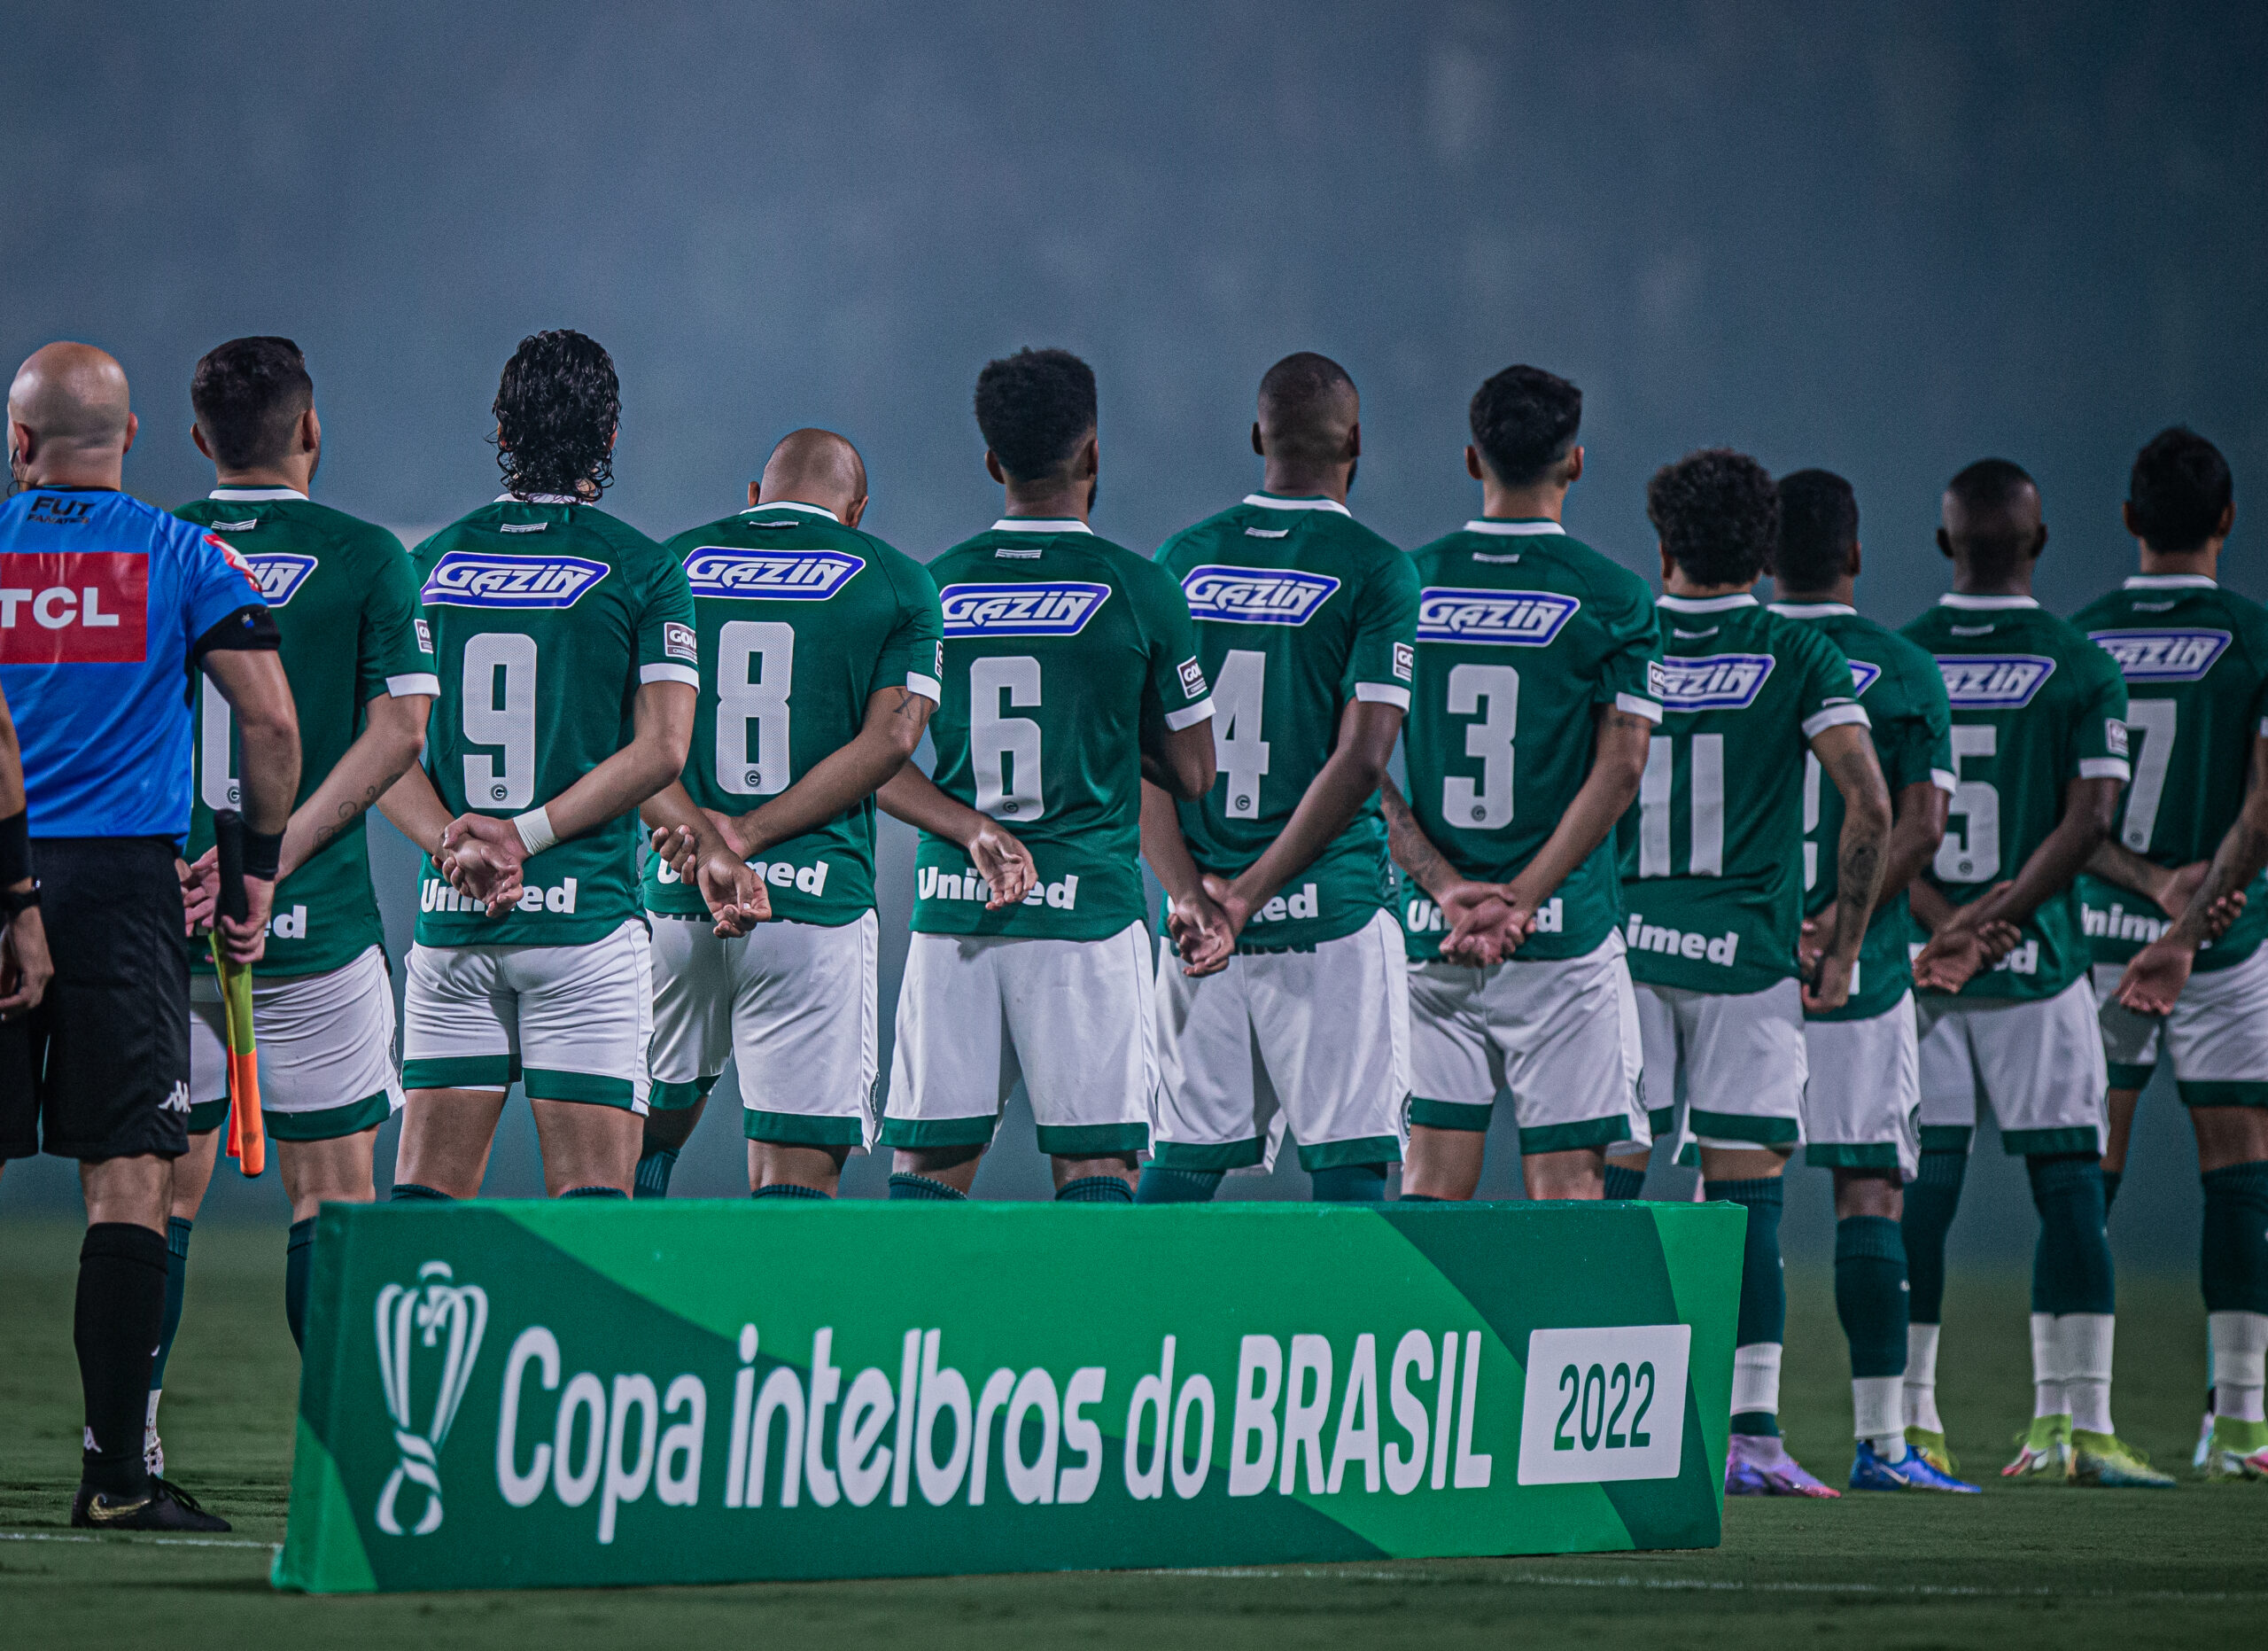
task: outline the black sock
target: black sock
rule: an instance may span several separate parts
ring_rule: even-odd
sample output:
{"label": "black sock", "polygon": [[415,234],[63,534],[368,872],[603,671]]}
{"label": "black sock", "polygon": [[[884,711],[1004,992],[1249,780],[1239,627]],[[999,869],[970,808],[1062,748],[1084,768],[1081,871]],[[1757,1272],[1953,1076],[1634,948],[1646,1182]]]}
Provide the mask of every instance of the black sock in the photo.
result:
{"label": "black sock", "polygon": [[74,1308],[74,1343],[82,1375],[86,1435],[81,1476],[99,1491],[128,1498],[143,1494],[146,1483],[143,1447],[151,1367],[164,1314],[167,1269],[167,1240],[153,1230],[130,1223],[99,1223],[88,1227],[82,1251]]}
{"label": "black sock", "polygon": [[638,1161],[633,1178],[633,1196],[641,1199],[667,1197],[672,1172],[679,1156],[678,1149],[656,1147],[649,1149]]}
{"label": "black sock", "polygon": [[2101,1172],[2106,1216],[2115,1202],[2124,1171],[2105,1169]]}
{"label": "black sock", "polygon": [[1918,1176],[1905,1188],[1901,1233],[1907,1258],[1910,1289],[1909,1314],[1912,1323],[1941,1323],[1946,1239],[1957,1209],[1965,1176],[1968,1155],[1965,1146],[1958,1149],[1923,1149],[1920,1154]]}
{"label": "black sock", "polygon": [[419,1184],[397,1181],[393,1186],[389,1195],[392,1202],[417,1202],[422,1201],[454,1202],[451,1195]]}
{"label": "black sock", "polygon": [[1383,1163],[1338,1165],[1310,1172],[1311,1196],[1317,1202],[1374,1202],[1383,1200],[1388,1177],[1388,1166]]}
{"label": "black sock", "polygon": [[191,1220],[168,1217],[167,1238],[167,1282],[159,1343],[153,1360],[150,1383],[151,1392],[163,1388],[167,1366],[181,1320],[185,1292],[186,1266],[192,1229]]}
{"label": "black sock", "polygon": [[1067,1182],[1056,1193],[1057,1202],[1114,1203],[1130,1203],[1133,1201],[1131,1187],[1122,1177],[1106,1174],[1077,1178]]}
{"label": "black sock", "polygon": [[1641,1198],[1646,1174],[1644,1167],[1632,1168],[1625,1167],[1610,1159],[1605,1167],[1603,1197],[1609,1200],[1630,1201]]}
{"label": "black sock", "polygon": [[296,1345],[304,1349],[304,1336],[316,1219],[312,1217],[292,1223],[289,1232],[286,1263],[285,1304],[288,1323]]}
{"label": "black sock", "polygon": [[558,1195],[563,1199],[626,1199],[629,1195],[616,1188],[605,1186],[582,1186],[566,1189]]}
{"label": "black sock", "polygon": [[1224,1174],[1220,1170],[1191,1170],[1153,1163],[1143,1167],[1135,1197],[1137,1203],[1205,1203],[1214,1199]]}
{"label": "black sock", "polygon": [[894,1172],[889,1179],[888,1200],[913,1200],[957,1201],[965,1200],[967,1195],[949,1184],[935,1179],[909,1172]]}
{"label": "black sock", "polygon": [[1404,1192],[1399,1195],[1398,1202],[1443,1202],[1433,1195]]}
{"label": "black sock", "polygon": [[831,1195],[796,1183],[780,1182],[766,1185],[752,1190],[751,1197],[757,1199],[776,1198],[830,1200]]}

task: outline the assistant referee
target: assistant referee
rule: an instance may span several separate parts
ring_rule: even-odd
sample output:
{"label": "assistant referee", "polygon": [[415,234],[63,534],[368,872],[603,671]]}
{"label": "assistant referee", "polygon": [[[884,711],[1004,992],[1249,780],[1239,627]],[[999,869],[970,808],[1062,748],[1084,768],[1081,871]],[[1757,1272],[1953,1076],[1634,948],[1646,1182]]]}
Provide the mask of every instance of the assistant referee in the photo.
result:
{"label": "assistant referee", "polygon": [[[81,1484],[71,1507],[73,1525],[121,1530],[227,1530],[228,1525],[144,1467],[143,1441],[148,1379],[164,1309],[172,1162],[185,1151],[189,1097],[188,975],[178,853],[191,816],[189,671],[200,667],[232,706],[240,736],[248,920],[219,924],[229,954],[248,962],[263,952],[280,842],[299,778],[298,727],[273,623],[249,569],[219,538],[120,492],[123,458],[136,433],[124,372],[111,356],[85,344],[54,343],[24,362],[7,396],[9,461],[20,491],[0,506],[0,687],[12,708],[21,752],[29,852],[53,972],[43,998],[0,1021],[0,1160],[45,1152],[79,1160],[88,1218],[74,1315],[86,1416]],[[6,821],[0,821],[0,876],[7,872]]]}

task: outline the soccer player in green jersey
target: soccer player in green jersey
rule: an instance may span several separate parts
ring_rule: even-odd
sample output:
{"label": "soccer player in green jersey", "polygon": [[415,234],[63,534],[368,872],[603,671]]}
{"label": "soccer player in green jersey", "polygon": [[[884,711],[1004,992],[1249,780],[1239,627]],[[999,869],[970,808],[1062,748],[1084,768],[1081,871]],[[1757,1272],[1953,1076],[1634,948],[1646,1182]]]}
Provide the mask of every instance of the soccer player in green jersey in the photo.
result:
{"label": "soccer player in green jersey", "polygon": [[1160,1073],[1153,1160],[1140,1181],[1144,1203],[1209,1200],[1227,1170],[1271,1165],[1287,1127],[1319,1200],[1379,1199],[1398,1158],[1410,1083],[1408,986],[1378,792],[1410,703],[1418,583],[1409,557],[1353,519],[1345,502],[1360,453],[1359,399],[1350,377],[1329,358],[1303,351],[1277,362],[1262,379],[1252,441],[1264,465],[1262,490],[1169,540],[1157,557],[1189,601],[1202,673],[1213,684],[1216,784],[1177,806],[1154,786],[1145,794],[1143,848],[1167,890],[1177,929],[1204,931],[1182,967],[1161,967],[1156,983]]}
{"label": "soccer player in green jersey", "polygon": [[[1507,1088],[1519,1123],[1522,1178],[1531,1198],[1600,1197],[1608,1148],[1643,1132],[1638,1093],[1642,1058],[1611,833],[1637,792],[1660,707],[1661,648],[1653,601],[1644,582],[1563,530],[1566,492],[1583,472],[1580,389],[1540,368],[1514,365],[1486,381],[1472,398],[1465,470],[1481,483],[1484,517],[1412,554],[1421,587],[1412,704],[1406,731],[1409,798],[1388,780],[1381,790],[1394,857],[1415,884],[1402,904],[1411,1003],[1412,1090],[1404,1198],[1468,1200],[1476,1192],[1495,1092]],[[1621,1169],[1614,1195],[1635,1196],[1640,1175]]]}
{"label": "soccer player in green jersey", "polygon": [[[594,505],[608,482],[619,408],[617,376],[605,351],[581,333],[553,331],[525,339],[504,370],[494,408],[504,495],[430,538],[414,554],[440,685],[424,767],[409,772],[385,798],[386,814],[429,855],[408,974],[403,1081],[408,1093],[393,1198],[476,1195],[509,1085],[523,1082],[538,1126],[548,1189],[555,1195],[629,1195],[648,1106],[651,990],[649,940],[633,855],[638,807],[680,776],[688,751],[699,683],[693,604],[683,567],[660,547]],[[705,818],[695,814],[696,879],[726,926],[752,919],[753,876]]]}
{"label": "soccer player in green jersey", "polygon": [[[874,795],[914,751],[937,701],[941,622],[936,590],[921,565],[858,526],[868,502],[865,466],[851,443],[833,432],[807,428],[781,439],[742,511],[676,536],[667,549],[684,564],[694,597],[703,687],[685,775],[642,811],[664,850],[648,864],[643,899],[653,922],[656,976],[650,1099],[636,1193],[657,1197],[729,1055],[736,1057],[751,1190],[757,1196],[833,1196],[846,1155],[871,1144],[877,1060],[877,928],[874,881]],[[697,807],[762,879],[773,919],[742,937],[715,931],[707,904],[678,868],[693,844],[689,816]]]}
{"label": "soccer player in green jersey", "polygon": [[[1679,1125],[1676,1102],[1683,1077],[1682,1139],[1696,1141],[1707,1197],[1741,1203],[1748,1215],[1735,1357],[1727,1493],[1837,1496],[1785,1451],[1776,1417],[1786,1307],[1778,1234],[1785,1161],[1804,1138],[1805,1014],[1844,1006],[1876,900],[1892,814],[1846,657],[1821,629],[1766,611],[1751,594],[1776,544],[1779,505],[1774,480],[1752,457],[1720,448],[1695,453],[1658,472],[1648,486],[1648,512],[1659,534],[1665,593],[1658,600],[1665,721],[1651,740],[1636,807],[1622,816],[1619,848],[1652,1135]],[[1807,980],[1799,981],[1804,752],[1814,754],[1843,800],[1833,935]],[[1635,1170],[1646,1149],[1635,1141],[1609,1149]]]}
{"label": "soccer player in green jersey", "polygon": [[[1893,822],[1880,886],[1852,973],[1850,998],[1838,1009],[1806,1010],[1806,1162],[1832,1171],[1836,1216],[1836,1301],[1850,1352],[1856,1452],[1848,1483],[1853,1490],[1976,1491],[1941,1470],[1907,1438],[1902,1380],[1908,1359],[1907,1266],[1899,1226],[1905,1185],[1919,1169],[1917,1034],[1908,958],[1912,931],[1907,890],[1943,840],[1953,778],[1946,692],[1933,658],[1915,645],[1854,610],[1860,561],[1858,502],[1847,480],[1821,469],[1780,478],[1780,530],[1773,563],[1776,615],[1817,627],[1850,659],[1853,695],[1868,716],[1870,738],[1892,800]],[[1841,913],[1837,855],[1845,809],[1815,757],[1806,754],[1804,777],[1806,953],[1831,950]],[[1988,962],[1983,938],[1970,933],[1965,955],[1947,957],[1940,975]]]}
{"label": "soccer player in green jersey", "polygon": [[[2031,1294],[2036,1417],[2008,1475],[2109,1485],[2171,1485],[2114,1436],[2109,1401],[2115,1289],[2100,1165],[2107,1077],[2075,878],[2108,836],[2129,769],[2125,688],[2113,658],[2073,627],[2042,610],[2031,594],[2034,567],[2047,541],[2036,486],[2018,465],[1990,458],[1964,468],[1946,487],[1938,542],[1954,566],[1953,590],[1902,633],[1935,656],[1949,695],[1955,783],[1946,833],[1928,875],[1910,886],[1912,911],[1933,937],[1917,958],[1922,1169],[1907,1195],[1902,1224],[1912,1276],[1913,1346],[1907,1378],[1909,1425],[1933,1433],[1945,1239],[1956,1205],[1982,1092],[1996,1114],[2005,1151],[2024,1156],[2040,1224]],[[2015,923],[2023,937],[1999,962],[1957,987],[1937,975],[1938,962],[1990,922]]]}
{"label": "soccer player in green jersey", "polygon": [[[1122,1203],[1130,1198],[1156,1075],[1151,959],[1137,858],[1145,777],[1186,798],[1202,796],[1215,780],[1210,697],[1182,593],[1163,567],[1094,534],[1088,525],[1099,468],[1096,386],[1091,369],[1068,351],[1024,350],[985,366],[975,398],[989,473],[1006,488],[1006,515],[928,565],[943,607],[942,699],[929,728],[936,754],[934,783],[909,764],[884,790],[882,806],[921,828],[913,921],[882,1140],[894,1149],[891,1197],[966,1197],[1008,1094],[1021,1076],[1061,1200]],[[1029,889],[1012,900],[959,830],[946,802],[1013,826],[1034,862]]]}
{"label": "soccer player in green jersey", "polygon": [[[194,442],[215,466],[216,488],[175,513],[222,536],[251,566],[281,635],[281,659],[298,712],[302,756],[298,794],[284,839],[267,946],[254,969],[253,1017],[260,1048],[260,1110],[291,1207],[284,1305],[295,1342],[302,1337],[316,1211],[322,1202],[370,1202],[376,1131],[404,1101],[394,1058],[394,1006],[366,847],[364,812],[417,760],[437,681],[418,629],[415,580],[403,546],[388,532],[309,499],[322,443],[311,380],[299,348],[285,338],[250,337],[222,344],[200,359],[190,384]],[[163,1469],[155,1419],[168,1354],[179,1323],[192,1225],[210,1181],[229,1103],[225,1030],[218,980],[205,946],[191,946],[190,1148],[173,1172],[167,1310],[151,1377],[144,1447],[152,1474]],[[192,823],[193,914],[208,924],[218,881],[214,811],[240,808],[237,736],[227,699],[199,678]]]}
{"label": "soccer player in green jersey", "polygon": [[[2111,1146],[2104,1163],[2123,1162],[2127,1128],[2162,1040],[2196,1133],[2204,1194],[2202,1285],[2210,1327],[2212,1394],[2198,1463],[2209,1476],[2268,1479],[2268,1424],[2263,1412],[2264,1361],[2268,1359],[2268,610],[2217,583],[2219,557],[2234,518],[2230,469],[2214,445],[2185,428],[2158,434],[2134,460],[2124,518],[2140,545],[2140,572],[2072,619],[2117,662],[2126,682],[2133,778],[2116,833],[2096,852],[2078,885],[2109,1067]],[[2242,892],[2242,913],[2219,936],[2216,906]],[[2165,913],[2154,919],[2135,895]]]}

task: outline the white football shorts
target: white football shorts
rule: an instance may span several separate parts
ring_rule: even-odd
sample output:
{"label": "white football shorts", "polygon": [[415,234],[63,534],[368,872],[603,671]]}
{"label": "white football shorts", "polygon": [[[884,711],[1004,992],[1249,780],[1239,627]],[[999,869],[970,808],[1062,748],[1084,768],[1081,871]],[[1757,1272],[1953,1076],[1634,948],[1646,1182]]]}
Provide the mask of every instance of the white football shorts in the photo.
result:
{"label": "white football shorts", "polygon": [[1356,932],[1304,949],[1238,954],[1221,973],[1194,981],[1184,975],[1171,946],[1161,946],[1155,987],[1160,1073],[1153,1147],[1155,1162],[1172,1168],[1222,1171],[1271,1167],[1288,1125],[1304,1171],[1401,1161],[1410,1089],[1410,978],[1402,931],[1394,912],[1382,910]]}
{"label": "white football shorts", "polygon": [[831,926],[782,921],[764,922],[744,938],[718,937],[709,919],[652,914],[655,977],[650,1104],[656,1110],[687,1107],[708,1094],[731,1056],[736,1065],[745,1133],[750,1140],[799,1146],[866,1148],[876,1130],[878,918],[869,910],[850,923]]}
{"label": "white football shorts", "polygon": [[1792,1149],[1803,1140],[1803,1101],[1807,1069],[1799,984],[1790,977],[1754,993],[1720,993],[1636,983],[1635,992],[1643,1052],[1644,1087],[1652,1135],[1664,1137],[1677,1126],[1686,1142],[1717,1148]]}
{"label": "white football shorts", "polygon": [[2101,1151],[2108,1073],[2092,985],[2084,976],[2054,996],[2044,1000],[1972,999],[1927,993],[1916,994],[1922,1145],[1932,1149],[1964,1150],[1971,1144],[1980,1102],[1989,1103],[2000,1127],[2004,1150],[2013,1156]]}
{"label": "white football shorts", "polygon": [[1409,963],[1413,1126],[1486,1131],[1499,1088],[1510,1091],[1523,1156],[1629,1141],[1639,1134],[1643,1055],[1635,993],[1619,931],[1587,955],[1564,960],[1508,961],[1485,969],[1434,960]]}
{"label": "white football shorts", "polygon": [[579,946],[414,946],[408,955],[403,1082],[406,1088],[503,1089],[518,1079],[532,1100],[577,1102],[647,1112],[652,994],[649,939],[645,923],[632,918],[602,939]]}
{"label": "white football shorts", "polygon": [[1152,954],[1141,924],[1098,940],[918,933],[912,936],[897,1012],[895,1046],[881,1142],[896,1149],[989,1145],[1008,1094],[1021,1078],[1036,1120],[1039,1150],[1068,1158],[1137,1153],[1148,1142],[1148,1096],[1157,1079],[1154,1032],[1147,1000]]}
{"label": "white football shorts", "polygon": [[2148,1084],[2162,1044],[2172,1064],[2180,1100],[2192,1106],[2268,1105],[2268,945],[2263,945],[2234,965],[2192,974],[2170,1015],[2162,1018],[2137,1014],[2117,1002],[2113,994],[2124,971],[2124,964],[2095,964],[2093,977],[2111,1087],[2140,1089]]}
{"label": "white football shorts", "polygon": [[1803,1027],[1809,1066],[1804,1105],[1806,1163],[1814,1166],[1896,1172],[1902,1183],[1918,1173],[1920,1086],[1915,994],[1909,989],[1891,1009],[1876,1016],[1854,1020],[1806,1020]]}
{"label": "white football shorts", "polygon": [[[395,1060],[393,996],[383,950],[373,946],[338,970],[308,975],[252,978],[253,1018],[263,1128],[280,1141],[343,1138],[382,1124],[403,1104],[403,1089]],[[190,975],[190,1034],[192,1127],[225,1125],[228,1088],[226,1034],[219,979],[209,973]]]}

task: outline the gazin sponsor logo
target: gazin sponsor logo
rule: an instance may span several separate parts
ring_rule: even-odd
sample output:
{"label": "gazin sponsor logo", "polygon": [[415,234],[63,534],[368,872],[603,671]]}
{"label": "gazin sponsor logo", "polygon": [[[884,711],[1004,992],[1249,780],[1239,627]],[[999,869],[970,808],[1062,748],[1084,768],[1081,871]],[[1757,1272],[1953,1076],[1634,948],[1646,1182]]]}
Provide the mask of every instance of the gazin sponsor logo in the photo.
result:
{"label": "gazin sponsor logo", "polygon": [[[384,1394],[400,1459],[382,1488],[374,1517],[379,1530],[394,1537],[404,1534],[396,1507],[405,1483],[423,1487],[425,1505],[409,1534],[426,1536],[439,1529],[445,1514],[437,1459],[470,1382],[489,1315],[487,1293],[477,1285],[454,1283],[451,1266],[437,1259],[420,1266],[417,1285],[387,1284],[379,1291],[376,1304],[377,1348]],[[414,1352],[420,1348],[438,1351],[441,1361],[428,1426],[419,1432],[415,1422]]]}
{"label": "gazin sponsor logo", "polygon": [[281,608],[288,604],[296,591],[319,565],[317,558],[293,552],[246,553],[245,557],[258,583],[262,601],[269,608]]}
{"label": "gazin sponsor logo", "polygon": [[1077,635],[1109,597],[1110,587],[1098,583],[1053,581],[1037,582],[954,584],[940,592],[944,636],[953,639],[988,636],[1068,636]]}
{"label": "gazin sponsor logo", "polygon": [[1581,605],[1577,598],[1555,593],[1428,587],[1421,592],[1417,638],[1421,642],[1467,642],[1541,647],[1550,642]]}
{"label": "gazin sponsor logo", "polygon": [[1246,568],[1226,565],[1206,565],[1192,569],[1181,581],[1194,619],[1236,623],[1303,626],[1339,588],[1341,581],[1330,576],[1297,570]]}
{"label": "gazin sponsor logo", "polygon": [[436,564],[419,595],[423,604],[517,610],[556,610],[569,607],[610,572],[606,564],[569,556],[510,555],[451,550]]}
{"label": "gazin sponsor logo", "polygon": [[1952,708],[1958,710],[2015,710],[2028,705],[2055,670],[2055,661],[2040,656],[1938,655],[1937,659]]}
{"label": "gazin sponsor logo", "polygon": [[2205,629],[2169,629],[2089,632],[2090,639],[2110,654],[2129,682],[2179,682],[2200,681],[2231,644],[2231,635],[2225,631]]}
{"label": "gazin sponsor logo", "polygon": [[697,548],[686,560],[685,570],[695,596],[817,601],[832,597],[866,565],[862,557],[834,549],[754,549],[712,546]]}
{"label": "gazin sponsor logo", "polygon": [[1767,654],[1729,653],[1687,658],[1668,658],[1662,662],[1662,697],[1666,709],[1675,712],[1745,709],[1752,705],[1775,667],[1775,658]]}

